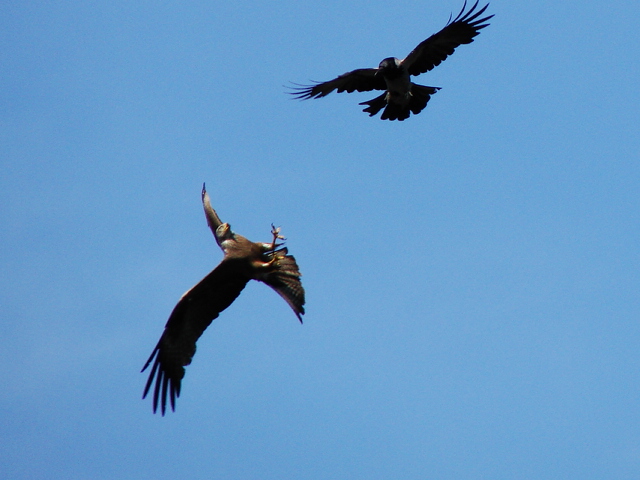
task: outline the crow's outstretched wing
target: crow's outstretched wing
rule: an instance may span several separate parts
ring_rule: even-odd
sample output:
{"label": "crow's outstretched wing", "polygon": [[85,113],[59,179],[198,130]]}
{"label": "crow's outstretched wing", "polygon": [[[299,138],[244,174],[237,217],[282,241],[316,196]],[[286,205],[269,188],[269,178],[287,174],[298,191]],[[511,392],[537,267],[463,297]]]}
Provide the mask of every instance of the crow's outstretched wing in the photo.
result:
{"label": "crow's outstretched wing", "polygon": [[291,88],[295,91],[290,93],[297,99],[307,99],[324,97],[336,89],[338,93],[345,92],[351,93],[355,91],[361,92],[375,90],[385,90],[386,86],[385,79],[381,76],[376,76],[377,69],[370,68],[360,69],[345,73],[334,79],[326,82],[320,82],[313,85],[300,85]]}
{"label": "crow's outstretched wing", "polygon": [[175,399],[180,396],[181,381],[185,373],[184,367],[190,364],[196,351],[196,342],[212,321],[236,299],[250,279],[243,268],[241,262],[232,259],[224,260],[200,282],[183,295],[169,317],[162,336],[142,370],[144,372],[156,357],[143,393],[143,399],[147,395],[155,379],[153,402],[153,410],[155,414],[160,402],[161,414],[165,414],[168,396],[172,410],[175,410]]}
{"label": "crow's outstretched wing", "polygon": [[482,29],[489,25],[486,21],[493,17],[493,15],[478,19],[485,11],[489,4],[476,11],[478,0],[465,14],[466,0],[462,9],[454,21],[450,20],[442,30],[420,43],[402,62],[410,75],[418,75],[429,71],[446,59],[459,45],[472,43],[474,37],[478,35]]}

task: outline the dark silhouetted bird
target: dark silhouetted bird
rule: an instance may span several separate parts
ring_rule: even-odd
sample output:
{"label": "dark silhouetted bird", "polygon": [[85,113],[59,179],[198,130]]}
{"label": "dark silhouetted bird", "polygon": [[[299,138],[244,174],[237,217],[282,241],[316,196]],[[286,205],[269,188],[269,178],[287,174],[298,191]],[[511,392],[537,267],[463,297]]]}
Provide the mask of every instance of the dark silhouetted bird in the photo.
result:
{"label": "dark silhouetted bird", "polygon": [[301,322],[304,313],[305,293],[300,281],[300,273],[296,261],[277,240],[284,239],[279,233],[279,228],[272,227],[272,243],[255,243],[231,231],[229,223],[222,223],[210,203],[209,197],[203,184],[202,200],[207,222],[224,254],[224,258],[218,266],[196,285],[183,295],[173,310],[167,322],[162,336],[142,370],[144,372],[155,358],[143,395],[145,399],[155,379],[153,406],[154,414],[160,402],[162,415],[165,414],[168,396],[172,410],[175,410],[175,399],[180,396],[181,382],[185,373],[184,367],[190,364],[196,350],[196,342],[213,320],[235,300],[250,280],[258,280],[270,286],[287,302]]}
{"label": "dark silhouetted bird", "polygon": [[361,92],[375,90],[386,90],[383,94],[369,101],[359,104],[369,106],[363,110],[373,116],[383,109],[381,120],[404,120],[412,114],[417,114],[425,108],[431,96],[441,88],[418,85],[411,82],[410,76],[416,76],[431,70],[447,58],[459,45],[472,43],[475,36],[488,25],[487,21],[494,15],[479,18],[485,11],[489,4],[477,11],[478,0],[465,14],[466,0],[462,9],[452,22],[451,17],[443,29],[422,42],[403,60],[393,57],[386,58],[380,62],[379,67],[353,70],[329,81],[307,86],[299,85],[293,88],[292,95],[299,99],[321,98],[335,90],[339,93],[345,91],[349,93],[356,91]]}

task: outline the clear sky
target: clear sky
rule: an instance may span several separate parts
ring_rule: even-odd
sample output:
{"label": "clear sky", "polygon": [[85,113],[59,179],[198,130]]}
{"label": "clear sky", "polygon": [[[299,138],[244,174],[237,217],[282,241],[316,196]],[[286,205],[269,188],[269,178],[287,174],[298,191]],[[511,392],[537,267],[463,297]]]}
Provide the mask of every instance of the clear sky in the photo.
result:
{"label": "clear sky", "polygon": [[[0,287],[3,387],[0,391],[0,478],[13,479],[582,479],[640,478],[640,135],[638,1],[492,1],[487,12],[496,16],[481,34],[417,83],[442,87],[422,113],[398,123],[368,117],[357,103],[374,98],[371,93],[337,94],[304,103],[287,98],[285,85],[329,79],[354,68],[375,67],[385,56],[403,57],[460,10],[463,0],[433,1],[115,2],[3,2],[0,6]],[[308,300],[304,326],[270,288],[255,282],[206,331],[186,375],[176,412],[153,416],[149,399],[140,400],[147,374],[139,374],[177,300],[223,258],[201,213],[200,190],[204,181],[220,217],[253,241],[270,241],[270,223],[279,225],[302,270]]]}

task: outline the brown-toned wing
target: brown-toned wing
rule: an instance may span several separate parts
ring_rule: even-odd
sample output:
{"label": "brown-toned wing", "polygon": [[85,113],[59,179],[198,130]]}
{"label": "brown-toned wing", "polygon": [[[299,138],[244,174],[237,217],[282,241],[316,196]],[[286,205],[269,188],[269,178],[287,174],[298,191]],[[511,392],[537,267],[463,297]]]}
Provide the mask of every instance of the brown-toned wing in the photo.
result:
{"label": "brown-toned wing", "polygon": [[201,197],[207,223],[213,234],[217,240],[216,230],[222,223],[220,219],[215,211],[211,205],[209,196],[206,190],[205,182],[203,184]]}
{"label": "brown-toned wing", "polygon": [[478,19],[484,12],[489,4],[475,12],[478,1],[465,14],[466,0],[462,9],[454,21],[450,20],[442,30],[420,43],[402,62],[407,69],[409,74],[414,76],[429,71],[446,59],[459,45],[472,43],[474,37],[478,35],[482,29],[489,25],[486,21],[493,17],[493,15]]}
{"label": "brown-toned wing", "polygon": [[155,357],[154,363],[144,390],[143,399],[147,396],[155,377],[155,384],[153,402],[153,411],[156,412],[160,401],[162,416],[166,413],[167,397],[169,397],[172,410],[175,410],[175,399],[180,396],[181,381],[185,373],[184,367],[190,364],[196,351],[196,342],[212,321],[236,299],[250,279],[238,261],[232,260],[222,260],[224,261],[194,287],[184,294],[172,312],[158,343],[141,371],[145,371]]}
{"label": "brown-toned wing", "polygon": [[293,256],[287,254],[288,252],[286,247],[273,252],[278,258],[275,264],[276,268],[257,279],[272,287],[289,305],[302,324],[302,315],[304,315],[305,293],[300,280],[301,274],[298,266]]}
{"label": "brown-toned wing", "polygon": [[293,88],[294,92],[290,92],[296,99],[306,99],[323,97],[335,90],[340,93],[345,91],[349,93],[356,91],[361,92],[375,90],[386,90],[386,84],[383,77],[374,75],[378,69],[369,68],[365,69],[359,69],[345,73],[334,79],[326,82],[320,82],[313,85],[299,85]]}

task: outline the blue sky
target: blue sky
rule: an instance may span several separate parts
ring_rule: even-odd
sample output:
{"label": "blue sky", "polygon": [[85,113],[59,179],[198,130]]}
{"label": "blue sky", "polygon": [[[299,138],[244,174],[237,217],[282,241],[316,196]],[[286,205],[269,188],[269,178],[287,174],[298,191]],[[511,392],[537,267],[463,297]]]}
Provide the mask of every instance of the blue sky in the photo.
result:
{"label": "blue sky", "polygon": [[[637,2],[490,2],[491,26],[417,83],[442,87],[422,113],[401,123],[369,118],[358,104],[372,94],[339,94],[300,103],[286,97],[284,85],[332,78],[354,68],[375,67],[383,57],[404,55],[458,12],[463,2],[401,1],[390,2],[6,2],[0,6],[0,197],[1,289],[4,386],[0,393],[0,477],[16,479],[206,478],[211,479],[460,479],[637,478],[640,474],[640,282],[639,47]],[[280,225],[303,272],[308,312],[302,327],[283,301],[266,286],[254,283],[205,331],[184,382],[176,413],[152,415],[150,401],[140,399],[146,376],[139,373],[178,298],[222,259],[201,210],[200,189],[205,181],[217,212],[235,231],[255,241],[268,241],[271,222]]]}

